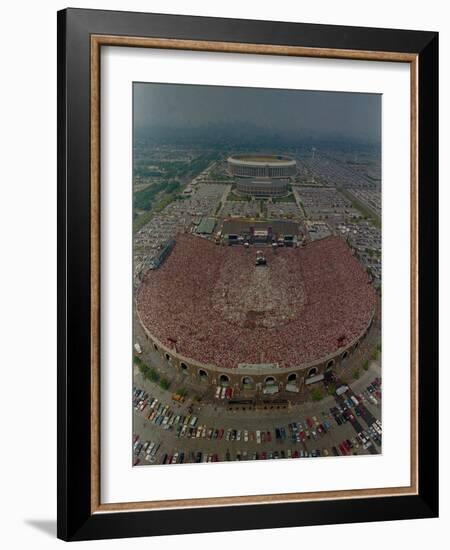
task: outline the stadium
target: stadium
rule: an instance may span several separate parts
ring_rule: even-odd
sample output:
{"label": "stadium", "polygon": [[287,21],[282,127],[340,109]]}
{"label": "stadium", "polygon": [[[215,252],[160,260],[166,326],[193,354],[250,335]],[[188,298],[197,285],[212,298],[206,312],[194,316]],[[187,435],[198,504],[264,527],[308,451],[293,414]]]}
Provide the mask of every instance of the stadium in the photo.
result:
{"label": "stadium", "polygon": [[136,311],[146,336],[167,364],[195,382],[213,385],[230,386],[241,391],[275,393],[281,388],[292,391],[321,380],[355,350],[371,326],[376,308],[376,295],[365,271],[343,240],[334,236],[310,243],[302,247],[272,249],[264,246],[266,260],[262,266],[255,258],[262,252],[240,246],[219,246],[208,240],[188,234],[179,234],[172,249],[159,267],[146,273],[138,290],[136,298]]}
{"label": "stadium", "polygon": [[249,178],[256,178],[260,177],[269,178],[289,178],[295,176],[297,170],[296,161],[288,156],[264,155],[232,155],[227,160],[229,173],[234,176]]}
{"label": "stadium", "polygon": [[257,197],[277,197],[286,195],[289,190],[289,181],[297,172],[297,168],[296,161],[287,156],[265,155],[232,155],[227,160],[229,174],[236,178],[236,191],[242,194],[251,195]]}

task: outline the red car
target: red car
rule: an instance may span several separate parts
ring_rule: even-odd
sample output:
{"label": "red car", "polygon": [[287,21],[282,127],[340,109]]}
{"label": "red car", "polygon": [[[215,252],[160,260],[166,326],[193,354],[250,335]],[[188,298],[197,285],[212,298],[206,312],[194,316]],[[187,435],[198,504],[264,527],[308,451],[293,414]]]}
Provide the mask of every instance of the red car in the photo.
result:
{"label": "red car", "polygon": [[218,433],[218,439],[222,439],[224,433],[224,429],[222,428],[221,428]]}
{"label": "red car", "polygon": [[340,445],[339,443],[339,450],[340,450],[342,455],[347,455],[348,453],[346,448],[343,444],[342,442]]}
{"label": "red car", "polygon": [[305,432],[303,431],[301,431],[300,434],[301,441],[304,442],[306,438]]}
{"label": "red car", "polygon": [[266,452],[262,452],[261,457],[261,459],[266,460],[267,458],[267,454]]}
{"label": "red car", "polygon": [[344,411],[344,413],[345,417],[352,422],[355,420],[354,415],[348,409]]}
{"label": "red car", "polygon": [[312,420],[308,417],[306,420],[307,424],[310,429],[312,428],[314,424],[313,424]]}
{"label": "red car", "polygon": [[267,433],[266,438],[268,442],[271,442],[272,440],[271,432],[269,431],[267,431]]}
{"label": "red car", "polygon": [[231,387],[230,387],[226,388],[226,390],[225,395],[227,399],[230,399],[232,397],[233,391]]}
{"label": "red car", "polygon": [[292,455],[293,458],[299,458],[299,452],[296,450],[295,450]]}

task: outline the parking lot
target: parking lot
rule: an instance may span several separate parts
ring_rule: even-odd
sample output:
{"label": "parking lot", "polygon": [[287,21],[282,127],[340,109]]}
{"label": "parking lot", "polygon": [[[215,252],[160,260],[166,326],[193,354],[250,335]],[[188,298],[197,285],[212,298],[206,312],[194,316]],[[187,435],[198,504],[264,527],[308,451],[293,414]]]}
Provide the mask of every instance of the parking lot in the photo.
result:
{"label": "parking lot", "polygon": [[374,454],[381,452],[381,379],[370,372],[366,382],[358,384],[358,391],[349,390],[341,397],[329,397],[318,403],[308,403],[290,407],[286,410],[227,411],[220,403],[200,406],[188,400],[182,403],[172,400],[172,394],[155,386],[149,388],[148,381],[139,380],[139,375],[135,376],[135,386],[133,391],[134,419],[133,461],[134,465],[189,462],[206,462],[230,460],[251,460],[293,458],[313,458],[317,457]]}

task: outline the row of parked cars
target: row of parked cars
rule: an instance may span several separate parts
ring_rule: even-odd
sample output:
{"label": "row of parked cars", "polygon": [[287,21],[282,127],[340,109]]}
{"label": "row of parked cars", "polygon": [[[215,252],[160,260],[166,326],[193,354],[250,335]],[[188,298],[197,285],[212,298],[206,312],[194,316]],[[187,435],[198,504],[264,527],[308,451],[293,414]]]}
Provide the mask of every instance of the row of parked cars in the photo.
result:
{"label": "row of parked cars", "polygon": [[181,451],[176,452],[172,454],[164,454],[160,464],[170,464],[187,462],[194,463],[205,463],[223,461],[235,461],[258,460],[308,458],[335,456],[346,456],[350,454],[357,454],[356,449],[360,446],[354,437],[353,440],[345,440],[337,446],[333,446],[329,451],[327,448],[310,450],[302,449],[290,449],[267,451],[261,451],[263,452],[242,450],[238,449],[232,452],[228,449],[222,460],[218,453],[204,452],[199,451],[188,454]]}
{"label": "row of parked cars", "polygon": [[[135,408],[143,412],[147,407],[149,411],[147,419],[155,424],[167,429],[176,428],[176,437],[183,438],[221,439],[225,437],[227,441],[246,442],[255,441],[259,444],[272,441],[272,432],[264,430],[251,431],[247,430],[216,428],[209,428],[205,425],[197,426],[198,418],[193,415],[183,415],[175,413],[168,405],[164,406],[157,398],[152,398],[142,390],[135,388]],[[316,416],[305,418],[304,422],[293,422],[288,425],[291,441],[295,443],[304,442],[310,439],[317,439],[332,429],[332,425],[329,419],[320,419]],[[349,409],[342,410],[339,406],[330,409],[337,423],[341,424],[354,418]],[[287,439],[287,433],[285,427],[275,427],[275,440],[282,443]],[[349,399],[347,405],[357,405]]]}
{"label": "row of parked cars", "polygon": [[233,388],[231,387],[227,387],[217,386],[216,389],[215,394],[215,398],[218,399],[231,399],[233,396]]}
{"label": "row of parked cars", "polygon": [[355,422],[355,415],[360,417],[362,412],[359,404],[355,407],[354,412],[349,405],[347,401],[342,404],[338,404],[330,409],[330,412],[333,416],[337,424],[340,425],[344,424],[349,421],[350,422]]}
{"label": "row of parked cars", "polygon": [[366,399],[374,405],[381,405],[381,379],[377,376],[366,388],[360,395],[361,399]]}
{"label": "row of parked cars", "polygon": [[141,458],[153,464],[156,460],[157,454],[160,447],[160,443],[153,441],[141,441],[140,436],[135,434],[133,437],[133,465],[137,465],[141,462]]}
{"label": "row of parked cars", "polygon": [[184,429],[185,433],[188,428],[194,428],[198,422],[198,418],[192,414],[183,415],[176,412],[168,405],[165,405],[156,398],[149,396],[147,392],[138,388],[134,388],[133,393],[133,400],[134,408],[144,414],[148,421],[165,429],[170,430],[176,427],[180,431]]}
{"label": "row of parked cars", "polygon": [[[304,421],[293,422],[288,425],[291,441],[295,443],[303,443],[307,440],[314,439],[316,440],[330,431],[333,427],[329,419],[325,418],[319,418],[316,416],[313,416],[304,418]],[[287,438],[285,428],[277,428],[275,432],[278,441],[282,442]]]}
{"label": "row of parked cars", "polygon": [[376,421],[359,435],[363,435],[366,439],[370,439],[370,438],[379,446],[381,446],[382,438],[382,425],[380,420],[376,420]]}

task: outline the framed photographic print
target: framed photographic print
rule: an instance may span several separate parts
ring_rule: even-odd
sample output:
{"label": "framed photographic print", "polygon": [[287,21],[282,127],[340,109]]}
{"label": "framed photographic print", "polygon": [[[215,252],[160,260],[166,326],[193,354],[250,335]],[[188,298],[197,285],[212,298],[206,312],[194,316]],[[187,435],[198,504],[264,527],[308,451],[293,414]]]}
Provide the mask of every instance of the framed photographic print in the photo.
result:
{"label": "framed photographic print", "polygon": [[71,9],[58,12],[58,303],[58,537],[75,540],[433,517],[438,515],[437,228],[438,168],[438,35],[430,32]]}

